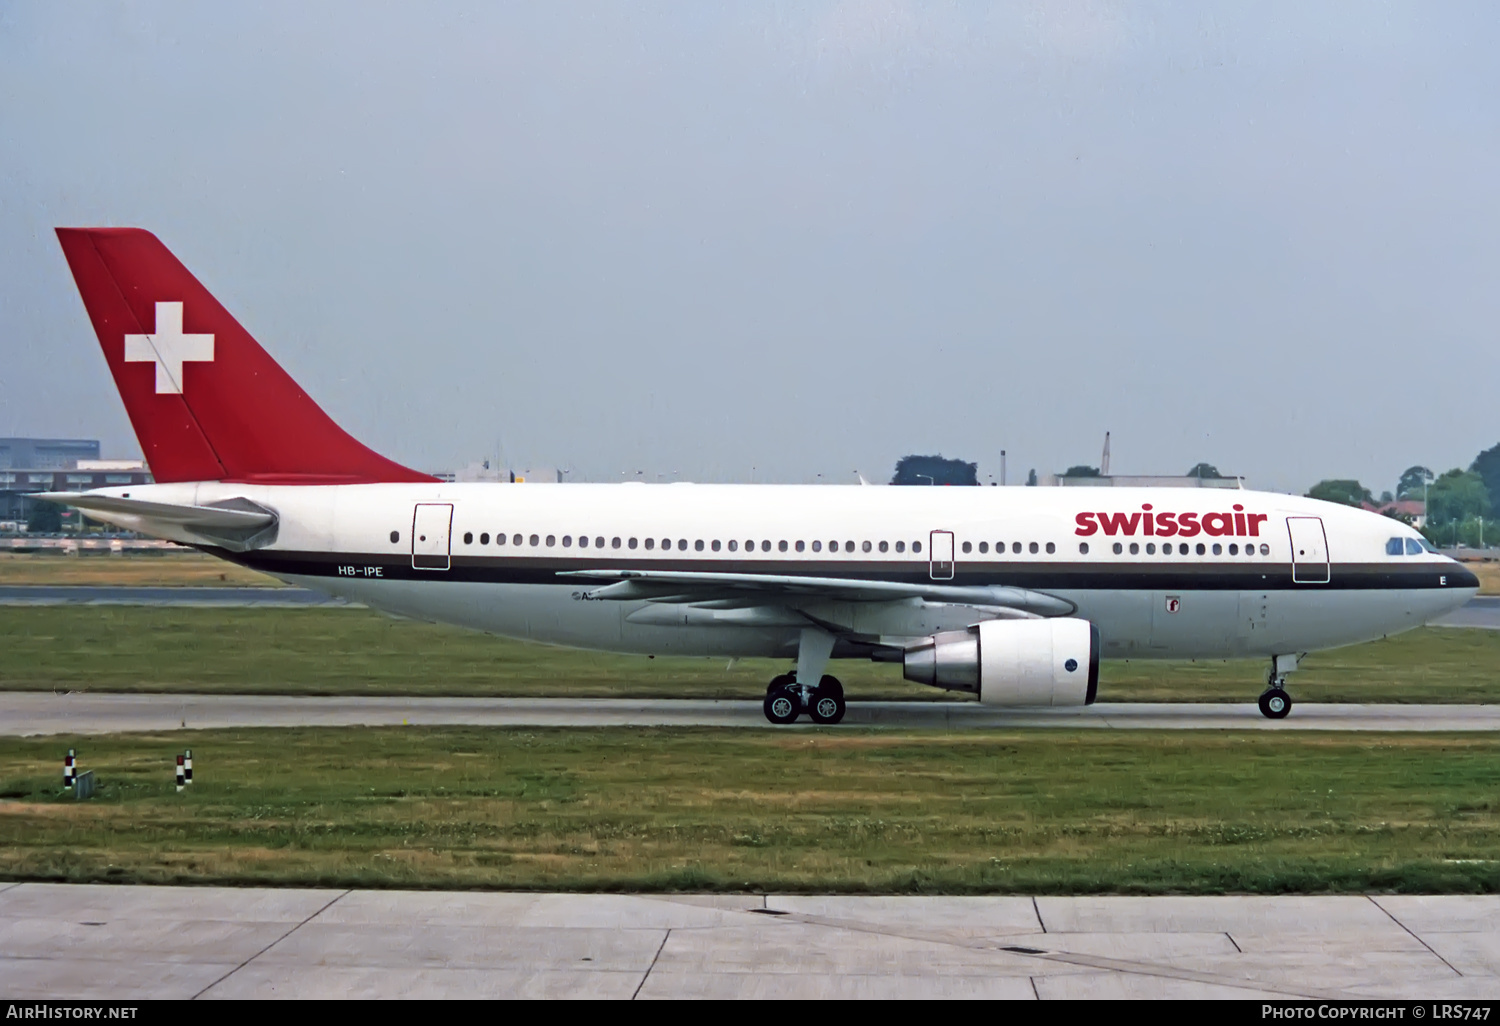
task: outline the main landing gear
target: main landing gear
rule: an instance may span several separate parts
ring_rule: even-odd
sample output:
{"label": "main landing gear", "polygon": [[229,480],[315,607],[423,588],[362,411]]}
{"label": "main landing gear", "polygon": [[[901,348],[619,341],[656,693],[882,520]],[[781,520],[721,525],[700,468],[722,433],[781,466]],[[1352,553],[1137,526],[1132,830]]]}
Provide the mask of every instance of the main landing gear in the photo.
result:
{"label": "main landing gear", "polygon": [[[834,642],[834,636],[819,628],[809,627],[802,630],[799,644],[798,665],[795,673],[779,675],[769,683],[763,707],[767,720],[776,725],[792,724],[805,711],[816,724],[833,725],[841,722],[846,710],[846,704],[841,683],[835,678],[822,672],[830,658]],[[815,680],[819,683],[809,686],[808,682]]]}
{"label": "main landing gear", "polygon": [[1285,689],[1286,676],[1296,669],[1299,659],[1298,655],[1278,655],[1273,658],[1272,665],[1268,678],[1267,689],[1263,692],[1258,701],[1259,708],[1263,715],[1272,719],[1283,719],[1290,713],[1293,703],[1291,698]]}

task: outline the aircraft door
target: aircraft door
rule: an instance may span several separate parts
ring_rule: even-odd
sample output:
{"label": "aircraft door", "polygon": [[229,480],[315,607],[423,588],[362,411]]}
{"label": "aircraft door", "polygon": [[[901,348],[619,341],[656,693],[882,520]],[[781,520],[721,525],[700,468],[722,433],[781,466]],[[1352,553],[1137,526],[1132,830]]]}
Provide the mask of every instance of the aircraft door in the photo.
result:
{"label": "aircraft door", "polygon": [[955,577],[954,535],[952,531],[931,531],[929,552],[930,560],[930,577],[934,580],[951,580]]}
{"label": "aircraft door", "polygon": [[451,561],[450,543],[453,506],[449,504],[416,504],[414,512],[412,535],[412,565],[413,569],[444,571],[450,569]]}
{"label": "aircraft door", "polygon": [[1322,519],[1317,517],[1287,517],[1287,524],[1291,543],[1294,583],[1311,584],[1325,584],[1330,582],[1331,576],[1326,536]]}

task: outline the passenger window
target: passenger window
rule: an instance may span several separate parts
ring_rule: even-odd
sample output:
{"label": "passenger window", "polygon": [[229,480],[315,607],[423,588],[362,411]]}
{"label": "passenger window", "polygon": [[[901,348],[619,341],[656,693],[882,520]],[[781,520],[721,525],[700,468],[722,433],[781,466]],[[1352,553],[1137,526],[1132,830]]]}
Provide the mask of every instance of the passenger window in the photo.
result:
{"label": "passenger window", "polygon": [[1130,552],[1133,556],[1139,554],[1140,548],[1138,543],[1132,542],[1129,547]]}
{"label": "passenger window", "polygon": [[[685,539],[679,539],[678,546],[679,551],[685,551],[688,547],[688,541]],[[698,546],[701,550],[701,541]]]}
{"label": "passenger window", "polygon": [[605,544],[605,539],[601,536],[595,538],[594,542],[595,548],[603,548]]}
{"label": "passenger window", "polygon": [[634,536],[628,539],[628,549],[633,550],[637,549],[637,540]]}
{"label": "passenger window", "polygon": [[391,531],[389,536],[392,543],[396,543],[399,542],[399,538],[400,536],[399,531]]}
{"label": "passenger window", "polygon": [[502,533],[497,533],[495,539],[497,545],[502,546],[507,543],[507,536]]}
{"label": "passenger window", "polygon": [[1229,555],[1234,556],[1238,555],[1239,551],[1238,545],[1235,543],[1231,543],[1228,547],[1228,551]]}
{"label": "passenger window", "polygon": [[1199,555],[1204,555],[1206,552],[1206,548],[1204,543],[1197,543],[1196,548],[1196,553]]}
{"label": "passenger window", "polygon": [[811,543],[812,551],[815,552],[820,552],[822,549],[822,542],[819,540],[815,540]]}
{"label": "passenger window", "polygon": [[1119,555],[1123,553],[1123,545],[1119,542],[1114,542],[1112,548],[1113,554]]}
{"label": "passenger window", "polygon": [[965,554],[969,554],[972,550],[972,545],[969,541],[964,541],[961,546],[961,551]]}
{"label": "passenger window", "polygon": [[[523,536],[520,534],[515,534],[512,539],[512,545],[519,546],[523,544]],[[532,545],[536,544],[535,538],[532,539]]]}
{"label": "passenger window", "polygon": [[728,550],[731,552],[736,552],[738,549],[738,541],[731,539],[728,543]]}
{"label": "passenger window", "polygon": [[881,541],[878,546],[880,553],[886,553],[889,548],[889,543],[886,541]]}
{"label": "passenger window", "polygon": [[1262,543],[1260,546],[1260,555],[1270,555],[1270,549],[1268,544]]}
{"label": "passenger window", "polygon": [[721,549],[721,541],[716,539],[711,542],[711,550],[714,552],[719,552]]}
{"label": "passenger window", "polygon": [[987,554],[989,547],[989,543],[982,541],[978,545],[978,550],[980,554]]}
{"label": "passenger window", "polygon": [[464,535],[464,543],[467,545],[473,543],[473,536],[472,532],[466,532]]}
{"label": "passenger window", "polygon": [[589,543],[589,538],[586,536],[580,536],[578,540],[579,547],[584,548],[588,547]]}
{"label": "passenger window", "polygon": [[839,541],[830,541],[828,544],[828,550],[830,553],[839,551]]}
{"label": "passenger window", "polygon": [[545,543],[547,547],[553,547],[556,542],[556,537],[552,535],[548,535],[546,538]]}
{"label": "passenger window", "polygon": [[[1055,554],[1056,548],[1055,543],[1049,541],[1045,546],[1046,553],[1051,554]],[[1134,553],[1135,549],[1133,544],[1132,550]]]}
{"label": "passenger window", "polygon": [[[572,543],[572,536],[563,536],[562,542],[564,547],[571,547]],[[551,543],[550,538],[549,540],[549,546]]]}
{"label": "passenger window", "polygon": [[862,543],[861,548],[863,552],[868,553],[872,551],[872,543],[867,540]]}
{"label": "passenger window", "polygon": [[655,539],[649,537],[644,540],[644,546],[646,550],[653,550],[655,545]]}
{"label": "passenger window", "polygon": [[895,549],[897,553],[903,553],[905,550],[905,541],[897,541],[895,544]]}
{"label": "passenger window", "polygon": [[914,541],[912,544],[912,551],[915,553],[920,553],[922,550],[922,543],[919,541]]}
{"label": "passenger window", "polygon": [[1038,553],[1039,549],[1038,543],[1032,541],[1029,545],[1029,552],[1033,554]]}
{"label": "passenger window", "polygon": [[1019,542],[1014,542],[1012,545],[1012,552],[1015,554],[1020,554],[1022,551],[1022,544]]}
{"label": "passenger window", "polygon": [[789,546],[787,540],[780,540],[778,543],[778,551],[784,553],[788,551]]}
{"label": "passenger window", "polygon": [[1212,553],[1217,556],[1222,554],[1222,547],[1220,543],[1214,543],[1212,546]]}
{"label": "passenger window", "polygon": [[619,549],[621,546],[621,537],[613,537],[611,541],[611,547],[614,549]]}
{"label": "passenger window", "polygon": [[798,540],[795,544],[795,550],[800,553],[805,551],[806,545],[803,540]]}
{"label": "passenger window", "polygon": [[771,549],[771,544],[770,540],[762,540],[761,545],[761,550],[768,553]]}
{"label": "passenger window", "polygon": [[1089,544],[1086,542],[1081,542],[1079,545],[1079,550],[1080,554],[1087,555],[1089,552]]}
{"label": "passenger window", "polygon": [[538,546],[539,542],[539,536],[535,534],[531,535],[529,540],[532,547]]}
{"label": "passenger window", "polygon": [[480,545],[487,545],[489,542],[490,535],[486,532],[480,534]]}
{"label": "passenger window", "polygon": [[1146,554],[1153,555],[1156,553],[1156,547],[1155,543],[1147,543],[1145,547]]}
{"label": "passenger window", "polygon": [[844,543],[844,548],[846,553],[852,553],[855,549],[855,542],[851,540]]}
{"label": "passenger window", "polygon": [[704,551],[705,546],[703,540],[696,540],[694,544],[695,551],[701,552]]}

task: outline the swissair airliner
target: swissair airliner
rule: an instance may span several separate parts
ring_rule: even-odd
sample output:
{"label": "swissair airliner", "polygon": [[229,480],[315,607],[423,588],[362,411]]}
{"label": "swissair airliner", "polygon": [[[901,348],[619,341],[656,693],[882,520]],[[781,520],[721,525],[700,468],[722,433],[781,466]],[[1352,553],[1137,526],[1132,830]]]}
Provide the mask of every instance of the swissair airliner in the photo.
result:
{"label": "swissair airliner", "polygon": [[1071,706],[1095,701],[1101,659],[1265,659],[1270,667],[1260,710],[1275,719],[1291,711],[1284,681],[1307,652],[1371,640],[1413,628],[1461,606],[1477,592],[1477,577],[1400,522],[1360,510],[1304,498],[1246,490],[595,484],[531,485],[444,482],[379,456],[338,427],[152,233],[140,229],[86,228],[56,231],[156,484],[43,495],[117,526],[186,544],[229,561],[391,613],[558,645],[632,653],[786,658],[790,668],[769,682],[763,709],[771,723],[838,723],[845,712],[843,688],[826,670],[831,658],[900,663],[906,680],[974,695],[991,706]]}

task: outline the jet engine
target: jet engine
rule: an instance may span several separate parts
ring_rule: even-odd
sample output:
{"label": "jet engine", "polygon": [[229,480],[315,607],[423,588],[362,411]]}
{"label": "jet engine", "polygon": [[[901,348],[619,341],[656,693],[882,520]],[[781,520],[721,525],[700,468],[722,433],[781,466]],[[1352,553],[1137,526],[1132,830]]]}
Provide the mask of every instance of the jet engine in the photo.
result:
{"label": "jet engine", "polygon": [[942,688],[978,694],[981,703],[994,706],[1072,706],[1093,704],[1097,691],[1100,645],[1098,629],[1085,619],[1063,618],[983,621],[964,630],[937,633],[904,652],[903,669],[906,679]]}

